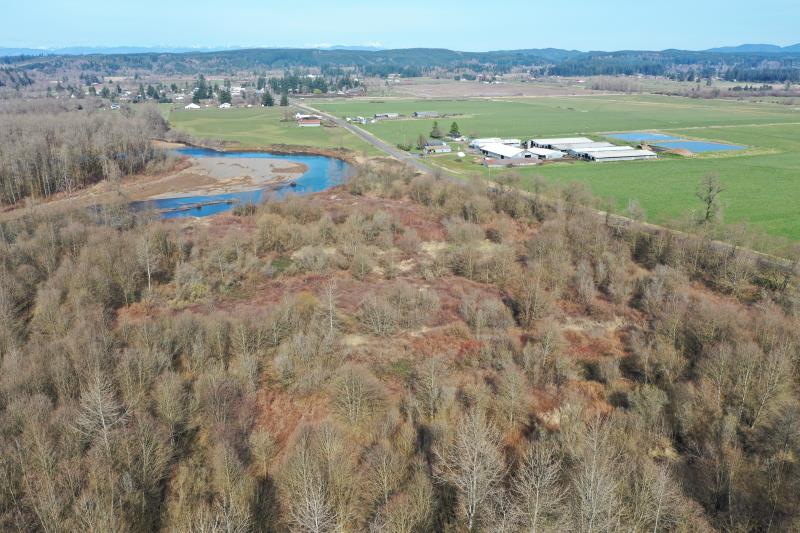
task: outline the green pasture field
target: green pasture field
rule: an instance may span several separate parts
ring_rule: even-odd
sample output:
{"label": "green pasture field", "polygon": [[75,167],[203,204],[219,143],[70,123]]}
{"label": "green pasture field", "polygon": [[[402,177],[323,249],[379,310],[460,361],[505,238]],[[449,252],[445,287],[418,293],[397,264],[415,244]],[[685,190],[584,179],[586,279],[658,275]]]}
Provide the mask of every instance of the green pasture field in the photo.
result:
{"label": "green pasture field", "polygon": [[195,110],[174,109],[169,112],[169,120],[173,128],[187,133],[200,139],[217,139],[239,143],[244,148],[248,147],[253,148],[274,145],[288,145],[311,146],[328,149],[343,148],[362,153],[365,149],[368,155],[380,155],[379,151],[346,130],[336,127],[300,128],[293,120],[284,121],[287,109],[293,116],[295,109],[277,107],[269,108],[258,107],[221,109],[215,108],[203,108]]}
{"label": "green pasture field", "polygon": [[[730,223],[745,221],[775,236],[800,240],[800,106],[725,100],[695,100],[684,97],[649,96],[601,96],[510,98],[455,100],[362,99],[343,102],[330,101],[315,104],[319,108],[340,116],[370,116],[380,112],[397,112],[407,116],[416,111],[431,111],[457,115],[439,119],[440,128],[446,132],[454,119],[459,125],[462,133],[470,136],[522,138],[585,135],[601,140],[603,133],[642,130],[660,131],[682,137],[723,141],[748,146],[745,151],[712,153],[693,157],[665,156],[656,161],[606,163],[573,162],[514,169],[522,178],[524,186],[530,186],[533,176],[541,175],[556,183],[585,182],[596,196],[612,199],[618,210],[623,210],[632,199],[638,201],[652,222],[665,223],[701,207],[693,192],[705,173],[717,173],[726,189],[723,193],[725,222]],[[367,130],[392,143],[414,143],[419,135],[429,133],[434,120],[401,119],[364,126]],[[450,155],[431,157],[429,161],[464,176],[503,172],[486,169],[469,156],[462,161]]]}

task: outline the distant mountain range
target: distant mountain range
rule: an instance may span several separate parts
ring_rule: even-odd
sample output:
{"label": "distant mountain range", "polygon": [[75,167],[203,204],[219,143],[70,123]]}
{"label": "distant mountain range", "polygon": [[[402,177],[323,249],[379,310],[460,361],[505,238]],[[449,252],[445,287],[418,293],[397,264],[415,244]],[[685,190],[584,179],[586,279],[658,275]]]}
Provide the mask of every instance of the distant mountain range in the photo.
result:
{"label": "distant mountain range", "polygon": [[39,55],[85,55],[102,54],[106,55],[125,54],[148,53],[176,53],[199,52],[211,52],[238,49],[242,47],[236,46],[206,47],[182,47],[160,46],[147,47],[131,46],[101,47],[95,47],[88,46],[84,47],[42,48],[9,48],[0,47],[0,56]]}
{"label": "distant mountain range", "polygon": [[[0,57],[50,55],[102,55],[167,53],[172,54],[230,51],[252,49],[251,47],[233,46],[191,47],[159,46],[144,47],[140,46],[117,46],[113,47],[91,46],[53,48],[0,47]],[[770,44],[745,44],[734,46],[712,48],[701,51],[711,53],[752,54],[771,54],[800,53],[800,43],[783,47]],[[541,49],[507,50],[463,54],[511,54],[534,55],[558,62],[582,54],[582,51],[551,48]],[[327,46],[291,47],[264,47],[265,50],[289,49],[294,50],[308,49],[334,51],[380,52],[388,49],[377,46],[350,45],[331,45]],[[599,51],[586,53],[603,53]]]}
{"label": "distant mountain range", "polygon": [[[249,47],[237,46],[187,47],[159,46],[145,47],[135,46],[95,47],[85,46],[83,47],[41,48],[30,48],[22,47],[18,48],[6,47],[0,47],[0,57],[42,55],[92,55],[99,54],[106,55],[152,53],[188,53],[228,51],[245,49]],[[379,51],[384,49],[376,46],[342,45],[333,45],[331,46],[314,46],[306,48],[325,50],[368,51]]]}
{"label": "distant mountain range", "polygon": [[784,47],[768,44],[744,44],[737,46],[721,47],[708,49],[707,52],[726,53],[796,53],[800,52],[800,43],[793,45]]}

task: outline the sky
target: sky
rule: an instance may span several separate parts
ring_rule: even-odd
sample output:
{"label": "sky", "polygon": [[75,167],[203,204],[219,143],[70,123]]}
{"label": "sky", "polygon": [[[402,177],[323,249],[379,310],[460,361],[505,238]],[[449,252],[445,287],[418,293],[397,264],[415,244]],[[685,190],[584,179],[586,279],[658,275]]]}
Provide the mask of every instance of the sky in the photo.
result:
{"label": "sky", "polygon": [[34,1],[0,0],[0,18],[4,19],[0,33],[0,47],[134,46],[261,47],[319,47],[331,45],[367,45],[387,48],[436,47],[467,51],[479,51],[551,47],[583,50],[660,49],[672,48],[698,49],[746,43],[793,44],[800,42],[800,0],[764,0],[756,3],[739,0],[664,0],[660,2],[576,0],[567,2],[532,0],[459,0],[396,0],[391,2],[354,0],[290,0],[276,1],[236,0],[227,2],[200,0],[115,0],[40,0]]}

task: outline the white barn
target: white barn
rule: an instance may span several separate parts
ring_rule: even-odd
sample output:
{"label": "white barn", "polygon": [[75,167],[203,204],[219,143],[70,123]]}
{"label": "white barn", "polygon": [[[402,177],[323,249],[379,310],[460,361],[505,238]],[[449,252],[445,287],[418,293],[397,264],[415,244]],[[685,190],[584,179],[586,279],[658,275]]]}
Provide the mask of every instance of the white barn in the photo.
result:
{"label": "white barn", "polygon": [[657,153],[648,150],[630,148],[627,150],[614,150],[587,152],[583,157],[588,160],[596,162],[633,161],[638,160],[646,160],[657,159]]}
{"label": "white barn", "polygon": [[516,147],[520,147],[522,143],[520,139],[513,139],[491,138],[478,138],[473,140],[469,143],[469,147],[475,149],[480,149],[482,146],[490,144],[499,144]]}
{"label": "white barn", "polygon": [[593,140],[585,137],[573,137],[571,138],[553,138],[533,139],[528,142],[528,147],[534,147],[550,149],[554,149],[556,145],[561,146],[587,144],[595,142]]}

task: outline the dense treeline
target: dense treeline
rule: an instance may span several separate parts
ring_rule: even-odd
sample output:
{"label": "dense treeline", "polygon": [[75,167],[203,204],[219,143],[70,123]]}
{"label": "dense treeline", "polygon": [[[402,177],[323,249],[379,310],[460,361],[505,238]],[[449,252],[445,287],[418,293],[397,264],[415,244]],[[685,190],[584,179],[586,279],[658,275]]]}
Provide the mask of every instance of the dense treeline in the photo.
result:
{"label": "dense treeline", "polygon": [[[396,169],[366,168],[329,202],[309,197],[268,204],[208,226],[181,225],[138,219],[115,207],[61,218],[26,217],[0,228],[0,529],[40,531],[624,531],[793,530],[800,524],[795,498],[800,485],[800,415],[798,390],[800,335],[796,270],[760,271],[742,249],[720,249],[711,240],[614,227],[575,205],[586,194],[580,187],[568,187],[561,202],[509,191],[456,186]],[[626,323],[615,337],[602,333],[618,319]]]}
{"label": "dense treeline", "polygon": [[780,82],[798,80],[800,54],[792,50],[783,53],[691,51],[674,50],[650,51],[584,52],[553,49],[540,49],[482,52],[462,52],[443,49],[356,50],[250,49],[214,52],[120,54],[19,58],[9,63],[31,72],[39,72],[51,78],[65,72],[101,72],[107,75],[127,74],[192,75],[202,72],[215,75],[268,70],[287,70],[310,68],[326,70],[348,68],[362,75],[383,77],[397,72],[408,78],[429,75],[442,71],[457,72],[466,69],[476,72],[506,73],[516,68],[529,68],[538,73],[565,76],[620,75],[665,75],[680,78],[690,71],[704,78],[717,76],[744,81]]}
{"label": "dense treeline", "polygon": [[591,52],[570,57],[547,68],[546,73],[563,76],[634,75],[664,76],[691,81],[697,79],[718,76],[727,80],[772,82],[797,81],[800,74],[800,65],[796,53],[788,53],[784,55],[749,53],[735,53],[693,52],[673,50],[659,52],[626,51],[609,53],[601,52]]}
{"label": "dense treeline", "polygon": [[28,196],[45,197],[64,191],[70,192],[105,179],[114,179],[145,170],[152,163],[163,160],[164,154],[152,146],[152,139],[163,134],[167,126],[157,109],[150,107],[133,112],[122,110],[115,112],[85,109],[81,106],[65,105],[51,101],[11,101],[0,103],[0,203],[13,204]]}
{"label": "dense treeline", "polygon": [[733,68],[724,72],[724,79],[729,81],[750,82],[763,82],[776,81],[781,82],[786,81],[794,83],[800,82],[800,66],[793,68]]}

